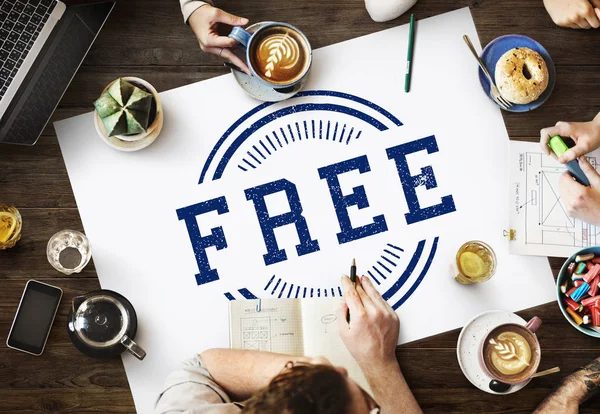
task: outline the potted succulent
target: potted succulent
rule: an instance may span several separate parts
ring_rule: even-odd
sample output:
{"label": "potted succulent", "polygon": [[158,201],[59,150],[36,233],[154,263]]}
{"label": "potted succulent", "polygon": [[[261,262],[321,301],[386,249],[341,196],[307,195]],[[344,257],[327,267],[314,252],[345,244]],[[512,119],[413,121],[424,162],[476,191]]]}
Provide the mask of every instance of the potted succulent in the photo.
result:
{"label": "potted succulent", "polygon": [[95,109],[94,120],[97,132],[105,142],[115,149],[123,151],[135,151],[147,147],[159,136],[163,123],[163,116],[160,98],[156,90],[147,82],[137,77],[123,77],[115,80],[104,89],[101,96],[94,103]]}

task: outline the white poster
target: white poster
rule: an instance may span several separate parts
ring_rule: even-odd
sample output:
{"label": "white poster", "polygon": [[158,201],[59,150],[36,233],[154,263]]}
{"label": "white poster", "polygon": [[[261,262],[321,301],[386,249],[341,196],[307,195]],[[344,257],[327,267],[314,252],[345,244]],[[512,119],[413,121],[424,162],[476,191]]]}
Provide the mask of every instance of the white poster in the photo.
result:
{"label": "white poster", "polygon": [[[553,300],[553,278],[546,258],[510,256],[502,235],[508,224],[508,139],[501,114],[480,89],[476,66],[461,36],[468,34],[479,49],[478,37],[468,8],[417,22],[411,93],[403,93],[408,26],[402,26],[314,51],[311,79],[302,93],[280,104],[260,103],[246,96],[230,74],[161,94],[165,117],[163,133],[151,146],[137,153],[120,153],[104,144],[94,130],[92,113],[56,123],[57,133],[102,287],[119,291],[135,305],[140,323],[136,339],[149,355],[141,362],[125,354],[123,358],[138,412],[149,413],[166,377],[181,360],[210,347],[228,347],[228,301],[247,297],[340,297],[339,280],[356,257],[359,273],[369,276],[401,317],[400,344],[459,327],[480,311],[495,309],[519,310]],[[492,245],[499,261],[497,273],[492,280],[478,286],[463,286],[454,281],[451,268],[459,245],[476,238]]]}

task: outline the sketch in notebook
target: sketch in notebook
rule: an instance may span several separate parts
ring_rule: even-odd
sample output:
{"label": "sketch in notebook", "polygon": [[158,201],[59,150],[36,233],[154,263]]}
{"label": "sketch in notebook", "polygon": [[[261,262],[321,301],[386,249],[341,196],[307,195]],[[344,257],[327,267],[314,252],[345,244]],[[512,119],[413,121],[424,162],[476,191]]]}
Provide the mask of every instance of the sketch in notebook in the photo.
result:
{"label": "sketch in notebook", "polygon": [[240,319],[243,342],[242,348],[245,349],[250,350],[271,351],[271,318],[267,316],[268,317],[252,317],[244,318]]}
{"label": "sketch in notebook", "polygon": [[325,333],[327,333],[327,326],[337,320],[337,316],[334,314],[325,314],[321,319],[322,324],[325,326]]}

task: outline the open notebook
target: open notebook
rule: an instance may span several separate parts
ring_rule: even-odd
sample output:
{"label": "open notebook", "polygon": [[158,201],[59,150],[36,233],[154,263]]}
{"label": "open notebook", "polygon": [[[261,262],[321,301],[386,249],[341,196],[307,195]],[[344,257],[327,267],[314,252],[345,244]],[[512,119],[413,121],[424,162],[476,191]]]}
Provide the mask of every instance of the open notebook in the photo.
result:
{"label": "open notebook", "polygon": [[310,298],[308,299],[261,299],[259,313],[257,310],[258,300],[236,300],[230,302],[230,340],[231,348],[237,349],[256,350],[295,355],[314,356],[324,356],[335,366],[342,366],[346,368],[351,379],[372,395],[370,387],[357,363],[347,350],[339,335],[336,314],[340,298]]}

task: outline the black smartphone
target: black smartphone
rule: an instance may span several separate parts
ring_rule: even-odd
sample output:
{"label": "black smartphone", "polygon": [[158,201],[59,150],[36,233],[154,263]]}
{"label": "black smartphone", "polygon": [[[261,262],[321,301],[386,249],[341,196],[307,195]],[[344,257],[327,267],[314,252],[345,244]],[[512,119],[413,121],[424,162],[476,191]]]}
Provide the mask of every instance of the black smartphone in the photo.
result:
{"label": "black smartphone", "polygon": [[37,356],[41,355],[43,351],[53,323],[63,293],[61,289],[35,280],[29,280],[26,285],[10,331],[8,336],[7,343],[8,347],[28,353]]}

